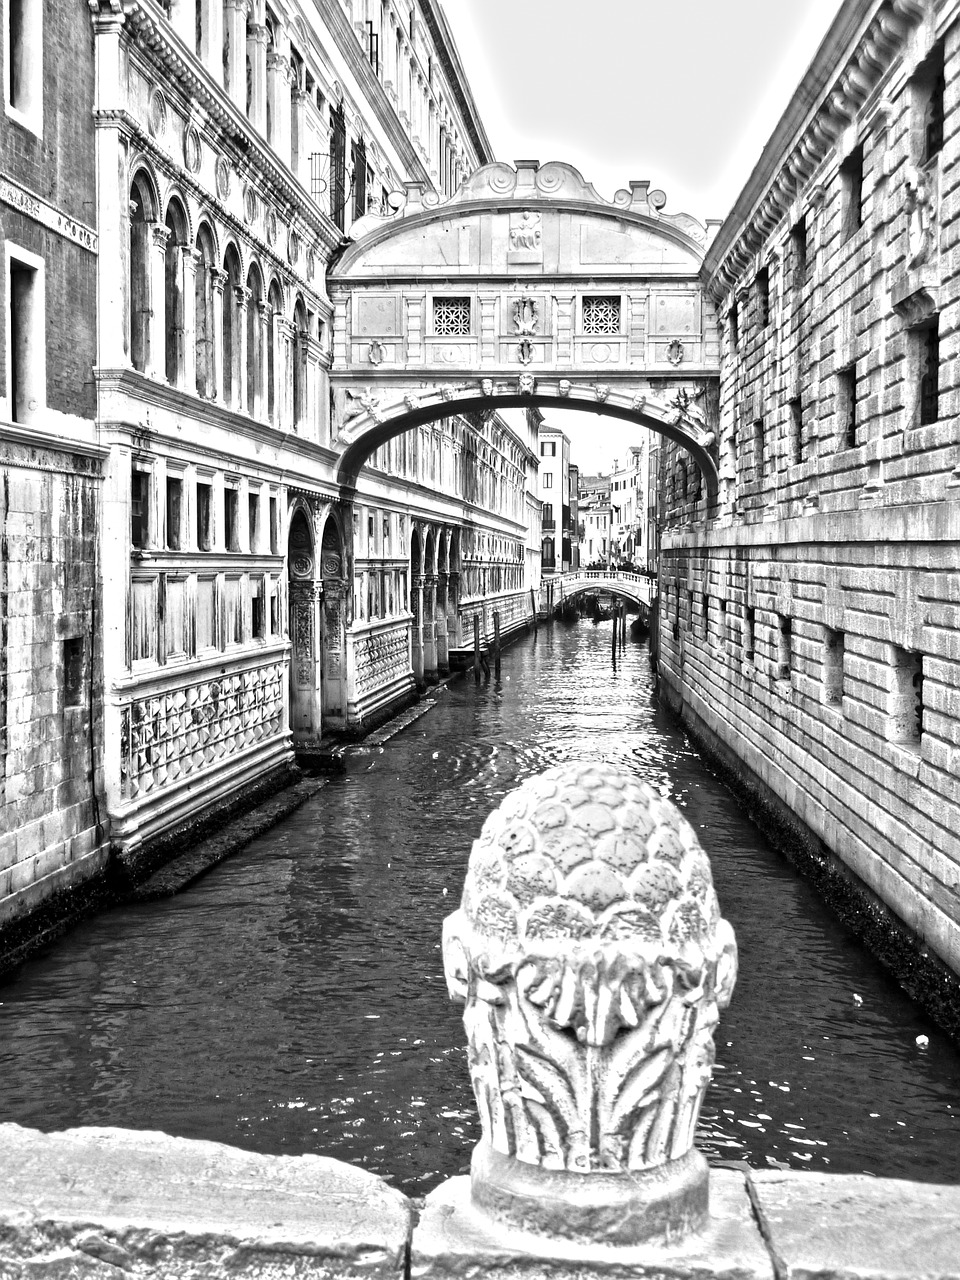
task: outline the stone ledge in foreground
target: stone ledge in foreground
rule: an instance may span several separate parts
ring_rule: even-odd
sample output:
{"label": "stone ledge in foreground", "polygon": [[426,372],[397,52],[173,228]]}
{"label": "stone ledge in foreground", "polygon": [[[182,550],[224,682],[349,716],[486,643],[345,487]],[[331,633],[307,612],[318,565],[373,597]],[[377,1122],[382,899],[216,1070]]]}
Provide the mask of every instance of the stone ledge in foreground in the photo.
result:
{"label": "stone ledge in foreground", "polygon": [[0,1278],[8,1280],[122,1280],[126,1277],[184,1280],[229,1276],[233,1280],[297,1280],[301,1277],[335,1280],[339,1277],[399,1280],[404,1274],[413,1211],[407,1199],[374,1174],[321,1156],[276,1157],[253,1154],[213,1142],[176,1139],[161,1133],[88,1128],[45,1134],[9,1123],[0,1126]]}
{"label": "stone ledge in foreground", "polygon": [[910,1280],[914,1277],[935,1277],[939,1280],[960,1280],[960,1186],[948,1186],[866,1176],[770,1171],[750,1171],[747,1176],[753,1202],[782,1280],[833,1280]]}
{"label": "stone ledge in foreground", "polygon": [[774,1269],[754,1216],[743,1173],[715,1168],[710,1173],[710,1224],[707,1230],[673,1245],[626,1247],[582,1246],[571,1242],[545,1240],[534,1246],[529,1237],[506,1231],[477,1213],[470,1203],[470,1179],[466,1176],[450,1179],[428,1195],[411,1246],[411,1280],[441,1280],[482,1275],[487,1280],[525,1280],[607,1277],[641,1280],[774,1280]]}

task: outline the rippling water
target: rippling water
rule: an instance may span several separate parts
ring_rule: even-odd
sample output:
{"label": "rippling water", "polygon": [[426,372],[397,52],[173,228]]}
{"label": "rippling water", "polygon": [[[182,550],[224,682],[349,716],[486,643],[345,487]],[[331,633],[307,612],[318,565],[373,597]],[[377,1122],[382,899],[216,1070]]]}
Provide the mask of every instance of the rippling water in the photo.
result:
{"label": "rippling water", "polygon": [[466,1067],[459,1010],[447,1002],[440,955],[441,921],[458,903],[469,846],[487,814],[520,779],[575,756],[625,762],[681,805],[711,856],[720,901],[738,936],[741,970],[732,1005],[721,1018],[714,1080],[702,1113],[699,1143],[711,1159],[945,1181],[960,1181],[960,1056],[771,849],[653,700],[646,650],[632,644],[612,671],[609,625],[548,628],[504,654],[501,683],[455,682],[437,693],[435,707],[385,746],[354,751],[345,774],[279,827],[173,900],[109,912],[80,927],[0,989],[0,1118],[47,1129],[105,1123],[222,1141],[266,1152],[317,1152],[360,1163],[416,1194],[465,1169],[479,1133]]}

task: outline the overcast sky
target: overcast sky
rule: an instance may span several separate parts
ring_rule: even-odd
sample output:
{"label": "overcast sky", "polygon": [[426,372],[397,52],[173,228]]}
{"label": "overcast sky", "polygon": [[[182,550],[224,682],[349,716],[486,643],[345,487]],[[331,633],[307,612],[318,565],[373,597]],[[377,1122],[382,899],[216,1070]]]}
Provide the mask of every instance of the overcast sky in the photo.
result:
{"label": "overcast sky", "polygon": [[[667,212],[687,212],[701,220],[723,217],[730,209],[840,5],[837,0],[583,0],[441,0],[497,159],[563,160],[575,165],[607,200],[632,179],[647,179],[667,194]],[[572,413],[556,414],[554,423],[573,439],[573,459],[587,472],[608,468],[613,456],[622,457],[631,430],[613,420]]]}

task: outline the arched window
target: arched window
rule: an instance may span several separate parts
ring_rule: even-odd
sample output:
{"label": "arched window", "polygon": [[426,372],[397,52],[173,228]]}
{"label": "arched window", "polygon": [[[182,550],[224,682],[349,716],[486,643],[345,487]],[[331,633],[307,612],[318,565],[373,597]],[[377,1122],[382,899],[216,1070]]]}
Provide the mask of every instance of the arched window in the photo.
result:
{"label": "arched window", "polygon": [[227,251],[224,262],[224,269],[227,277],[224,286],[222,302],[223,312],[222,338],[223,400],[228,407],[240,408],[242,390],[239,384],[239,351],[243,336],[240,330],[239,293],[241,283],[239,255],[232,245]]}
{"label": "arched window", "polygon": [[197,255],[195,282],[196,391],[205,398],[212,398],[216,395],[214,360],[215,325],[214,310],[215,303],[214,290],[215,253],[211,231],[208,226],[202,226],[198,233],[196,245]]}
{"label": "arched window", "polygon": [[249,415],[259,417],[262,411],[263,375],[263,336],[261,310],[262,288],[260,273],[253,265],[248,273],[247,282],[248,297],[246,315],[246,408]]}
{"label": "arched window", "polygon": [[149,357],[149,323],[151,314],[149,264],[149,241],[150,225],[154,217],[154,207],[151,191],[145,176],[141,174],[132,182],[130,194],[129,274],[128,281],[128,350],[133,367],[142,372],[146,370]]}
{"label": "arched window", "polygon": [[173,199],[168,207],[165,223],[167,234],[165,249],[164,293],[164,333],[165,355],[164,370],[166,379],[171,385],[180,386],[184,382],[185,354],[183,249],[186,243],[186,219],[182,206]]}
{"label": "arched window", "polygon": [[306,360],[307,314],[302,299],[298,298],[294,310],[293,365],[293,428],[299,430],[306,411]]}
{"label": "arched window", "polygon": [[266,339],[267,343],[267,416],[270,422],[276,426],[279,418],[279,408],[277,394],[279,375],[281,368],[278,349],[277,320],[282,314],[283,304],[279,286],[275,280],[270,287],[268,298]]}

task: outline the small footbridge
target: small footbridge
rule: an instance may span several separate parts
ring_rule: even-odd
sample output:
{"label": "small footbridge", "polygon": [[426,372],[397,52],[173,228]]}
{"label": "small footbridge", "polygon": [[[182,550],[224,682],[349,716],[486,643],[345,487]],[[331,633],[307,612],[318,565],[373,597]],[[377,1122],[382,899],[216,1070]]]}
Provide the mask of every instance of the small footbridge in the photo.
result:
{"label": "small footbridge", "polygon": [[578,595],[589,593],[604,592],[625,598],[647,609],[656,595],[656,580],[643,574],[612,569],[596,570],[572,570],[544,577],[541,590],[545,609],[550,612],[560,609],[564,602]]}

